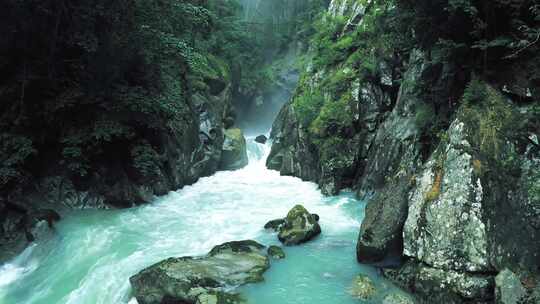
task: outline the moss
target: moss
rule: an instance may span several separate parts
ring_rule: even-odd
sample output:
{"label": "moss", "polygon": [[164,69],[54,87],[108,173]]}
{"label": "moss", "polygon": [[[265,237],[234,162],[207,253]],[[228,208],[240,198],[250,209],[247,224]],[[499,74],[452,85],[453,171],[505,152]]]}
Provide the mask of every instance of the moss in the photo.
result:
{"label": "moss", "polygon": [[509,151],[507,143],[509,139],[517,133],[516,130],[519,126],[519,121],[518,116],[509,102],[504,99],[502,95],[493,88],[480,80],[473,79],[468,86],[464,93],[463,98],[464,105],[460,114],[461,118],[467,127],[466,131],[468,138],[476,149],[483,155],[490,159],[501,162],[507,160]]}
{"label": "moss", "polygon": [[428,191],[424,195],[424,202],[431,202],[436,201],[439,197],[442,190],[442,184],[444,177],[444,164],[446,160],[446,154],[441,151],[436,160],[436,163],[433,169],[434,177],[433,183]]}
{"label": "moss", "polygon": [[438,199],[439,198],[442,186],[442,182],[444,175],[444,170],[440,169],[437,169],[435,173],[435,177],[432,185],[429,191],[425,193],[424,200],[427,202],[432,202]]}
{"label": "moss", "polygon": [[325,102],[322,92],[316,89],[306,88],[305,87],[304,91],[294,97],[293,102],[293,106],[295,113],[301,124],[306,127],[310,125],[313,120],[317,117],[321,109]]}
{"label": "moss", "polygon": [[316,119],[312,123],[310,127],[310,132],[315,135],[322,137],[333,135],[338,132],[343,128],[352,125],[353,117],[350,104],[352,97],[350,93],[342,95],[338,101],[327,101],[322,107]]}
{"label": "moss", "polygon": [[483,172],[483,165],[481,161],[482,160],[477,159],[473,159],[472,162],[473,169],[475,174],[479,176],[481,176]]}

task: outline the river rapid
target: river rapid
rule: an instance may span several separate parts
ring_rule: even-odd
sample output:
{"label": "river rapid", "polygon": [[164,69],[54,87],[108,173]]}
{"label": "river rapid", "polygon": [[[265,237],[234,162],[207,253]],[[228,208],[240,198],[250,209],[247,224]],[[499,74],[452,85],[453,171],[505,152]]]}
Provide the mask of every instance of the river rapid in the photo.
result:
{"label": "river rapid", "polygon": [[[271,268],[265,275],[265,283],[243,286],[240,290],[250,303],[261,304],[324,304],[381,303],[382,294],[397,290],[375,272],[373,268],[357,264],[355,260],[355,246],[358,230],[363,216],[364,202],[355,199],[352,192],[333,197],[324,197],[315,184],[292,177],[280,176],[279,172],[268,170],[264,165],[271,146],[256,144],[250,136],[248,142],[249,165],[241,170],[222,172],[201,179],[193,185],[157,198],[151,204],[124,210],[108,210],[74,211],[57,224],[56,232],[41,238],[37,243],[31,244],[20,256],[0,267],[0,304],[92,304],[137,303],[130,295],[129,277],[151,264],[172,256],[203,255],[216,245],[233,240],[254,239],[266,245],[279,244],[276,235],[263,229],[264,224],[270,220],[283,217],[296,203],[302,203],[310,212],[319,214],[322,234],[312,242],[299,246],[285,248],[286,259],[272,262]],[[381,293],[369,303],[351,297],[350,287],[355,277],[361,273],[370,275]]]}

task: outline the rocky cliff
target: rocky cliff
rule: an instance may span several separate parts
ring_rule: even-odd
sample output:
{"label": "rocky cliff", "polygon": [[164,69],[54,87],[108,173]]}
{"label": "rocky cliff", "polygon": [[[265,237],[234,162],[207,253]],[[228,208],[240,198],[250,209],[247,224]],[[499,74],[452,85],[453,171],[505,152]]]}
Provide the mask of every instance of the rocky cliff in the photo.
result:
{"label": "rocky cliff", "polygon": [[35,224],[47,218],[36,218],[35,214],[43,214],[42,210],[62,214],[72,209],[128,207],[148,202],[154,197],[196,182],[200,177],[209,176],[222,167],[228,166],[227,159],[221,159],[225,141],[225,131],[234,124],[234,116],[230,80],[225,78],[208,79],[209,91],[195,91],[187,104],[183,104],[183,121],[166,132],[151,133],[152,143],[125,143],[133,156],[113,163],[98,161],[100,169],[92,173],[91,177],[82,183],[66,172],[58,170],[54,159],[45,167],[43,176],[12,193],[7,200],[0,202],[0,237],[1,259],[6,259],[21,251],[33,237],[28,238]]}
{"label": "rocky cliff", "polygon": [[[539,79],[533,71],[538,61],[538,55],[495,66],[486,77],[478,77],[473,68],[460,66],[462,58],[446,57],[444,48],[437,44],[426,48],[417,46],[404,52],[367,49],[358,39],[373,39],[368,35],[355,34],[370,27],[373,5],[362,6],[360,1],[335,1],[331,2],[324,23],[335,25],[334,32],[315,35],[310,59],[293,98],[281,111],[272,129],[273,147],[267,163],[269,168],[318,183],[325,194],[335,194],[343,188],[351,188],[369,201],[358,239],[357,256],[359,261],[384,267],[386,275],[430,303],[519,303],[505,300],[513,297],[525,303],[537,303],[540,271],[540,208],[538,163],[540,159],[538,113]],[[505,288],[513,280],[517,288]],[[381,19],[392,23],[391,14]],[[532,69],[518,69],[521,65]]]}

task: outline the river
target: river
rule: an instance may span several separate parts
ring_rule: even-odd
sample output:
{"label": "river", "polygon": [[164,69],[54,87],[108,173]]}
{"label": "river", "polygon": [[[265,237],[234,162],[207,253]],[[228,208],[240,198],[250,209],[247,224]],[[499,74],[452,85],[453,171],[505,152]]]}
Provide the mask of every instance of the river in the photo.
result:
{"label": "river", "polygon": [[[258,144],[250,137],[248,141],[249,165],[241,170],[222,172],[201,179],[195,184],[156,199],[151,204],[124,210],[74,211],[57,224],[56,231],[29,246],[20,256],[0,267],[0,304],[7,304],[92,304],[137,303],[130,295],[129,277],[151,264],[172,256],[203,255],[216,245],[233,240],[254,239],[266,245],[278,244],[276,235],[264,230],[263,226],[267,221],[285,216],[288,210],[298,203],[302,203],[310,212],[319,214],[323,234],[311,242],[297,247],[285,247],[286,259],[272,262],[272,267],[265,275],[265,282],[239,288],[250,303],[263,304],[324,304],[342,304],[363,303],[351,296],[349,289],[354,278],[360,273],[369,274],[381,290],[394,292],[394,287],[379,276],[373,268],[357,264],[355,260],[355,245],[359,226],[363,217],[364,202],[355,199],[352,192],[333,197],[324,197],[314,183],[304,182],[297,178],[280,176],[279,172],[268,170],[264,165],[271,146]],[[375,298],[369,303],[381,303],[381,298]]]}

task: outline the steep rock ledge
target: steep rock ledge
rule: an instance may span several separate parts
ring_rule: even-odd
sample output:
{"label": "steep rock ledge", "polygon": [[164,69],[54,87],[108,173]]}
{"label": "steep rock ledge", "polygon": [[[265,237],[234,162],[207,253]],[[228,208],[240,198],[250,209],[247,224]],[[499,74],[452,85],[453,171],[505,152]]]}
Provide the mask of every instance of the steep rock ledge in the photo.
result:
{"label": "steep rock ledge", "polygon": [[[539,163],[540,157],[538,119],[538,77],[524,66],[537,67],[538,57],[523,59],[510,66],[496,66],[487,79],[475,79],[474,72],[460,67],[457,60],[444,59],[444,50],[437,45],[427,50],[411,50],[408,62],[397,63],[380,58],[374,62],[378,72],[377,76],[366,79],[359,76],[347,56],[341,57],[331,66],[315,67],[318,59],[331,45],[319,45],[303,74],[299,85],[292,99],[281,111],[274,124],[271,136],[274,143],[266,165],[272,169],[318,183],[324,194],[335,194],[345,187],[353,188],[361,198],[369,198],[357,245],[358,261],[383,267],[394,266],[383,270],[386,276],[418,295],[428,303],[500,303],[503,289],[505,300],[515,298],[496,276],[504,271],[512,274],[521,302],[536,303],[540,279],[540,187]],[[356,1],[331,1],[329,14],[344,21],[334,35],[335,44],[344,43],[348,31],[362,25],[364,10],[358,10]],[[305,100],[323,99],[319,115],[305,123]],[[429,103],[438,102],[440,113],[430,112]],[[436,125],[436,134],[426,134],[426,125]],[[323,114],[328,124],[320,124]],[[325,108],[329,104],[340,108]]]}

